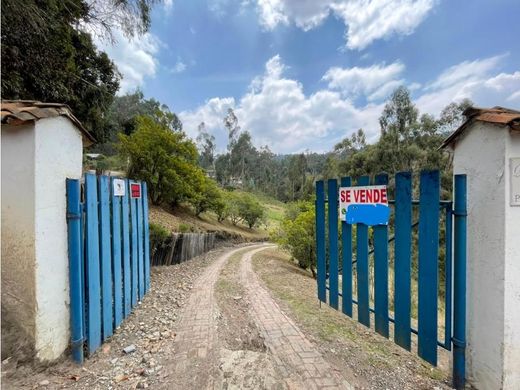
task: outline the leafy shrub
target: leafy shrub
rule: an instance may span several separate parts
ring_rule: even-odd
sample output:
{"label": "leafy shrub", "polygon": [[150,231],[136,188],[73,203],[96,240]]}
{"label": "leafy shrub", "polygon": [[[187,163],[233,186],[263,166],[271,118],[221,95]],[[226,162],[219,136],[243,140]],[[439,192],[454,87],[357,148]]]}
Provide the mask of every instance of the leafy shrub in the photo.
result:
{"label": "leafy shrub", "polygon": [[180,223],[178,229],[180,233],[186,233],[192,231],[192,229],[190,225],[185,223]]}
{"label": "leafy shrub", "polygon": [[171,237],[171,233],[166,229],[162,226],[154,223],[149,223],[150,239],[150,244],[152,251],[156,248],[162,245]]}
{"label": "leafy shrub", "polygon": [[299,266],[304,269],[310,269],[315,278],[316,271],[315,230],[315,211],[311,202],[298,202],[289,205],[284,219],[279,230],[272,233],[271,237],[283,247],[289,251],[293,258],[297,261]]}

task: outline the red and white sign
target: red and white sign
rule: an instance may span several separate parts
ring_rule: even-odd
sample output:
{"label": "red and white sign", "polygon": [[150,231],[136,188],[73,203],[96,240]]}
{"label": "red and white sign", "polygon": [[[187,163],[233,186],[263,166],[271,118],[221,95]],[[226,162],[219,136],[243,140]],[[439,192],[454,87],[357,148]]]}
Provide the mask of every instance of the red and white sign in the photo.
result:
{"label": "red and white sign", "polygon": [[341,220],[345,220],[347,211],[349,205],[364,205],[370,204],[375,205],[380,204],[388,206],[387,188],[386,185],[376,185],[374,186],[342,187],[339,190],[339,207]]}
{"label": "red and white sign", "polygon": [[130,188],[131,198],[141,198],[141,185],[138,183],[130,183]]}

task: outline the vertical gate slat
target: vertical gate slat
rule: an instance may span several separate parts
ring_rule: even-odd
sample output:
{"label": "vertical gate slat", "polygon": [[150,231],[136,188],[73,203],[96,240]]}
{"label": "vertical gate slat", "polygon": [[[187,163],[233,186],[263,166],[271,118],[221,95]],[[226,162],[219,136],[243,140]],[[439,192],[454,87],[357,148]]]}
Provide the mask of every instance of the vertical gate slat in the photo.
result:
{"label": "vertical gate slat", "polygon": [[[352,317],[352,226],[345,221],[341,222],[342,252],[342,309],[343,313]],[[341,187],[347,187],[351,186],[351,177],[343,177],[341,180]]]}
{"label": "vertical gate slat", "polygon": [[128,180],[124,178],[125,184],[125,194],[122,198],[122,213],[121,217],[122,223],[123,265],[123,272],[124,314],[125,317],[129,315],[131,310],[131,275],[130,242],[130,229],[129,224],[130,220],[129,209],[129,189]]}
{"label": "vertical gate slat", "polygon": [[421,357],[432,364],[437,365],[437,321],[438,265],[439,225],[439,198],[440,192],[438,171],[425,171],[420,174],[419,243],[418,308],[418,352]]}
{"label": "vertical gate slat", "polygon": [[99,233],[98,204],[97,179],[95,175],[89,174],[85,174],[85,197],[86,219],[86,261],[87,297],[87,345],[89,353],[93,353],[101,344],[101,287],[100,272],[99,249]]}
{"label": "vertical gate slat", "polygon": [[329,242],[329,298],[330,306],[336,309],[338,309],[338,249],[338,208],[337,204],[338,198],[338,188],[336,179],[328,179],[328,218],[329,236],[328,234]]}
{"label": "vertical gate slat", "polygon": [[143,181],[143,195],[142,193],[143,201],[143,211],[144,233],[144,249],[145,283],[145,292],[148,292],[150,288],[150,245],[149,236],[150,238],[149,229],[149,215],[148,206],[147,187],[147,183]]}
{"label": "vertical gate slat", "polygon": [[138,182],[141,186],[141,197],[137,199],[137,223],[138,245],[138,267],[139,301],[143,298],[145,290],[144,275],[144,240],[143,217],[143,203],[142,182]]}
{"label": "vertical gate slat", "polygon": [[110,211],[109,178],[106,176],[99,176],[99,203],[100,225],[99,233],[100,237],[101,274],[102,288],[102,306],[103,328],[103,340],[105,340],[113,334],[113,314],[112,283],[112,266],[111,251],[110,228]]}
{"label": "vertical gate slat", "polygon": [[394,311],[395,319],[394,338],[396,343],[407,350],[411,350],[411,248],[412,226],[412,176],[410,172],[398,172],[395,177],[395,232],[394,261]]}
{"label": "vertical gate slat", "polygon": [[320,180],[316,182],[316,240],[317,262],[317,273],[318,295],[318,299],[322,302],[326,303],[326,266],[325,229],[325,201],[324,182]]}
{"label": "vertical gate slat", "polygon": [[114,179],[111,180],[112,206],[112,249],[113,271],[114,293],[114,326],[118,327],[122,321],[123,317],[123,305],[122,274],[121,237],[121,197],[114,194]]}
{"label": "vertical gate slat", "polygon": [[[375,308],[375,331],[388,339],[389,333],[388,306],[388,225],[379,225],[374,227],[374,280],[375,300],[374,304]],[[388,175],[384,174],[380,174],[375,177],[375,185],[386,185],[388,182]]]}
{"label": "vertical gate slat", "polygon": [[[131,225],[130,227],[131,231],[131,283],[132,286],[131,291],[131,299],[132,307],[137,304],[138,294],[138,250],[137,243],[138,239],[137,216],[137,200],[130,197],[130,203]],[[135,182],[130,181],[130,185]]]}
{"label": "vertical gate slat", "polygon": [[[368,327],[370,326],[369,297],[369,284],[368,249],[368,226],[359,222],[356,229],[357,231],[357,279],[358,317],[358,321]],[[364,186],[369,185],[369,176],[363,176],[357,179],[357,186]]]}

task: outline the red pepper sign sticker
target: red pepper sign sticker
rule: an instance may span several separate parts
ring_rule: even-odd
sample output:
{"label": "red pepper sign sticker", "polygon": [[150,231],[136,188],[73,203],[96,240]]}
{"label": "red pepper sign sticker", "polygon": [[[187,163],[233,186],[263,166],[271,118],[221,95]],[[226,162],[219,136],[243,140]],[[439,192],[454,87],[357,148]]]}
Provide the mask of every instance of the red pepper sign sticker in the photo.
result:
{"label": "red pepper sign sticker", "polygon": [[141,185],[138,183],[131,183],[130,186],[131,198],[141,198]]}

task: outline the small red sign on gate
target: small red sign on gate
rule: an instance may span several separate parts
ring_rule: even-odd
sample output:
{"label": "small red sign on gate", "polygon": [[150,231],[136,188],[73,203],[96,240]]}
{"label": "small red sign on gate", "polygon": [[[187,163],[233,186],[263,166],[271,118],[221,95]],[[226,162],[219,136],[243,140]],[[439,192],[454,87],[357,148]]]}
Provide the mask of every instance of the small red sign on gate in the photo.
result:
{"label": "small red sign on gate", "polygon": [[131,194],[131,198],[141,198],[141,185],[138,183],[131,183],[130,186]]}

